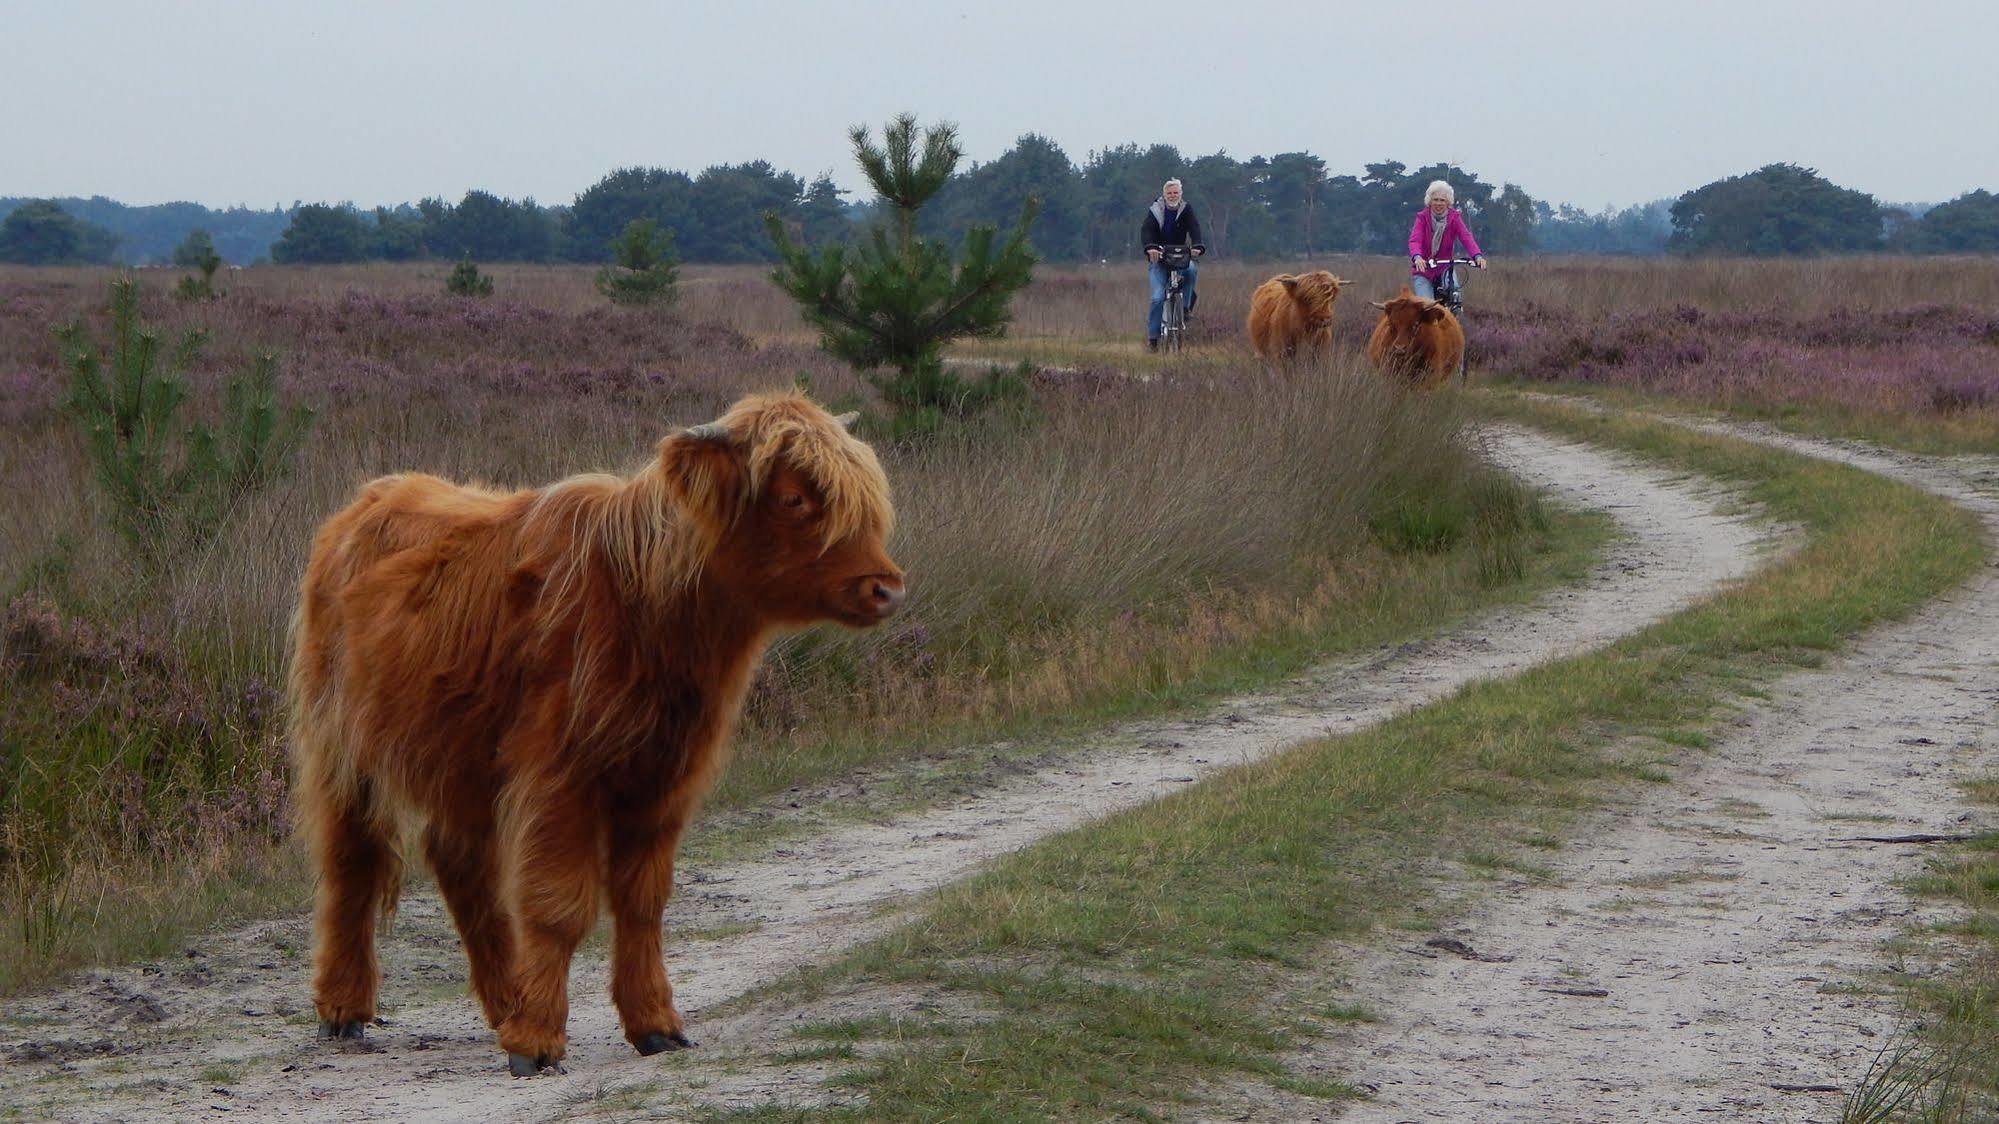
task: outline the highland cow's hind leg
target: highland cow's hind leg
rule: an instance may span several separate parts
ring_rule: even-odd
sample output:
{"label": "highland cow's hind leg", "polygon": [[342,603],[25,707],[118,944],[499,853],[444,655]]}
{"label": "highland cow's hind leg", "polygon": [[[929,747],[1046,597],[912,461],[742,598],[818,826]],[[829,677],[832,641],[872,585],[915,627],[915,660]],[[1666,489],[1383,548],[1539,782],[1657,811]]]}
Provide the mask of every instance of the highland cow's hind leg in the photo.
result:
{"label": "highland cow's hind leg", "polygon": [[560,1061],[566,1052],[567,986],[572,954],[596,919],[604,873],[601,866],[599,815],[567,789],[541,778],[523,779],[509,799],[516,806],[512,845],[505,859],[512,877],[509,907],[514,919],[514,1009],[498,1026],[500,1045],[509,1053],[509,1069],[517,1076],[529,1076]]}
{"label": "highland cow's hind leg", "polygon": [[392,905],[400,884],[400,860],[370,810],[368,785],[364,781],[342,799],[327,795],[332,806],[319,809],[313,843],[319,878],[315,914],[314,995],[322,1037],[358,1038],[375,1015],[379,974],[375,948],[376,919]]}
{"label": "highland cow's hind leg", "polygon": [[497,1029],[515,1007],[512,922],[501,903],[493,825],[489,821],[446,831],[434,822],[424,834],[425,855],[456,926],[468,960],[471,990],[480,1003],[488,1025]]}
{"label": "highland cow's hind leg", "polygon": [[694,1046],[685,1034],[683,1021],[674,1005],[662,953],[662,914],[672,889],[675,853],[686,818],[685,810],[677,809],[661,822],[613,822],[610,843],[608,890],[614,931],[611,991],[626,1037],[641,1054],[648,1055]]}

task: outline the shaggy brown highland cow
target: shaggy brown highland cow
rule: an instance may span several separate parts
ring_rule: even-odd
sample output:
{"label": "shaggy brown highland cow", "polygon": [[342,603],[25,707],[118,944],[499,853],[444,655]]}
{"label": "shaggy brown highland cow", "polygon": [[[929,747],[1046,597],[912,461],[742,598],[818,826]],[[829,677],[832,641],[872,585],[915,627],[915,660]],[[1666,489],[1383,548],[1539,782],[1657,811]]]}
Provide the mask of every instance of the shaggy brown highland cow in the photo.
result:
{"label": "shaggy brown highland cow", "polygon": [[903,576],[883,545],[893,519],[887,483],[873,451],[823,410],[797,394],[747,396],[717,421],[669,435],[635,476],[583,475],[530,491],[498,492],[412,474],[375,479],[317,532],[295,620],[289,689],[300,817],[318,869],[313,989],[323,1036],[358,1037],[377,1010],[376,918],[395,908],[406,839],[430,866],[469,955],[471,986],[516,1075],[530,1075],[564,1057],[571,953],[607,906],[613,923],[611,993],[627,1039],[644,1055],[689,1045],[662,962],[662,923],[679,835],[719,769],[754,666],[774,633],[828,619],[864,627],[891,616],[903,597]]}
{"label": "shaggy brown highland cow", "polygon": [[1437,302],[1417,297],[1406,287],[1394,298],[1386,302],[1369,302],[1380,314],[1367,346],[1368,357],[1379,370],[1403,379],[1418,390],[1434,390],[1462,367],[1466,342],[1461,326],[1447,308]]}
{"label": "shaggy brown highland cow", "polygon": [[1318,353],[1330,345],[1334,303],[1346,281],[1323,270],[1297,275],[1283,274],[1265,281],[1252,293],[1247,327],[1252,346],[1259,357],[1267,361],[1293,358],[1302,350]]}

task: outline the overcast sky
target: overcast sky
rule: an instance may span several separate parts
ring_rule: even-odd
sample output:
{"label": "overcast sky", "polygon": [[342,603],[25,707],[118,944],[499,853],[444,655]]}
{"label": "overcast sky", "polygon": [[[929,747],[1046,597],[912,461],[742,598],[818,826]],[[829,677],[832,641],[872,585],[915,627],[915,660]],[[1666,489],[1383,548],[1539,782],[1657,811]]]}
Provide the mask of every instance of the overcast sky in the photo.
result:
{"label": "overcast sky", "polygon": [[1157,3],[1015,0],[1004,3],[512,3],[93,2],[86,0],[0,0],[0,195],[105,195],[136,204],[186,199],[213,205],[351,200],[364,206],[481,190],[563,204],[614,167],[643,164],[688,169],[761,158],[808,178],[827,170],[846,188],[858,185],[844,130],[906,111],[957,122],[969,158],[989,161],[1027,131],[1049,135],[1080,166],[1091,150],[1132,141],[1172,143],[1191,156],[1223,149],[1239,157],[1307,149],[1342,174],[1373,160],[1452,161],[1493,182],[1516,181],[1536,197],[1597,207],[1656,199],[1778,160],[1799,163],[1890,202],[1943,201],[1974,187],[1999,188],[1999,4],[1991,0],[1598,2]]}

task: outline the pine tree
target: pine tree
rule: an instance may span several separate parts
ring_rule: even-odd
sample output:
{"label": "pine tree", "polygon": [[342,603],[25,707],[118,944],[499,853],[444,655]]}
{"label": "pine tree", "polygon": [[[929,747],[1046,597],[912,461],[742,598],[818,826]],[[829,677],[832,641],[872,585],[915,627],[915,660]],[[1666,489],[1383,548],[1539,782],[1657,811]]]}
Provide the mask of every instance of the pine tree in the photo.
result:
{"label": "pine tree", "polygon": [[677,295],[676,285],[678,259],[673,255],[671,233],[660,230],[654,219],[640,218],[628,223],[614,245],[616,264],[602,268],[595,277],[595,286],[601,294],[620,305],[641,305],[672,302]]}
{"label": "pine tree", "polygon": [[873,143],[864,125],[850,131],[857,161],[888,213],[888,221],[854,247],[827,245],[815,254],[794,240],[775,211],[765,215],[767,229],[781,259],[772,279],[799,304],[806,319],[820,330],[824,349],[855,366],[898,411],[967,413],[993,392],[994,383],[969,385],[943,367],[941,349],[952,338],[1000,336],[1011,317],[1010,296],[1029,282],[1035,259],[1026,238],[1038,201],[1025,199],[1016,227],[1000,242],[992,226],[978,225],[967,231],[962,258],[955,262],[949,244],[917,235],[917,212],[947,183],[962,156],[953,124],[919,129],[914,115],[903,114],[885,127],[881,145]]}
{"label": "pine tree", "polygon": [[162,573],[171,559],[203,548],[218,534],[237,501],[286,473],[311,424],[311,410],[277,402],[275,357],[257,357],[250,370],[226,383],[219,429],[183,418],[188,393],[182,372],[197,356],[205,340],[201,332],[189,330],[163,355],[160,336],[139,322],[137,284],[126,278],[112,284],[112,341],[103,354],[76,322],[57,328],[73,375],[64,410],[82,432],[97,479],[110,498],[110,521],[148,576]]}
{"label": "pine tree", "polygon": [[446,292],[453,295],[476,297],[490,296],[494,290],[494,284],[490,276],[482,274],[468,252],[454,267],[445,284]]}
{"label": "pine tree", "polygon": [[222,261],[207,230],[196,229],[191,231],[184,242],[174,251],[173,260],[176,265],[189,266],[200,270],[201,277],[183,276],[174,290],[175,298],[183,300],[210,300],[219,296],[213,285],[213,278]]}

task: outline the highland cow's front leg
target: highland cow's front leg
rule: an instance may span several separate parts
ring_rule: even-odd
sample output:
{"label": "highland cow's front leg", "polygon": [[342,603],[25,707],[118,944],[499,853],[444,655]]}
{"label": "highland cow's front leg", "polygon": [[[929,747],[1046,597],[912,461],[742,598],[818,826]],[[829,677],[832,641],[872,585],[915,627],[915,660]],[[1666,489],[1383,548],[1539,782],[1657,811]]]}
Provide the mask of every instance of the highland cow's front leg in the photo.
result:
{"label": "highland cow's front leg", "polygon": [[515,921],[513,1011],[499,1024],[499,1042],[509,1055],[509,1069],[517,1076],[529,1076],[560,1061],[566,1052],[567,984],[572,954],[597,918],[602,880],[599,815],[572,792],[547,778],[524,781],[509,801],[516,809],[507,859],[511,876],[511,910]]}
{"label": "highland cow's front leg", "polygon": [[677,809],[661,822],[614,822],[610,839],[608,890],[614,929],[611,993],[627,1039],[644,1056],[693,1046],[673,1001],[662,953],[662,913],[671,894],[675,854],[687,816]]}

